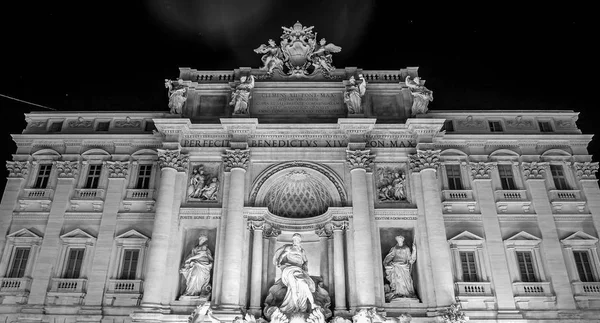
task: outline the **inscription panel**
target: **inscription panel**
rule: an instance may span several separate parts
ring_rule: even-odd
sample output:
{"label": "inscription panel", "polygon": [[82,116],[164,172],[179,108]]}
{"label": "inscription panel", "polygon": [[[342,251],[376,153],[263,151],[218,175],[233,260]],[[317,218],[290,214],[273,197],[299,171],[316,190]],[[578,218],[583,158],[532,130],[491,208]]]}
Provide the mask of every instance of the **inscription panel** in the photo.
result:
{"label": "inscription panel", "polygon": [[261,92],[255,92],[252,96],[251,108],[250,111],[251,115],[276,115],[280,116],[291,115],[321,115],[325,116],[332,115],[345,115],[346,111],[343,100],[343,92]]}

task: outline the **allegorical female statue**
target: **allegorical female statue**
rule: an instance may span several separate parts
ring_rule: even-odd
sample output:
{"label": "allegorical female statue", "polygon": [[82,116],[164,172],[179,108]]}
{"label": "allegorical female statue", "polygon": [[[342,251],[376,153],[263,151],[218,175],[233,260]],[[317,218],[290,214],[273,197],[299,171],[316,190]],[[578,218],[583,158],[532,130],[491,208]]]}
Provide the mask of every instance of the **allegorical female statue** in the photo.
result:
{"label": "allegorical female statue", "polygon": [[182,294],[185,296],[204,296],[209,294],[211,290],[210,283],[211,271],[213,264],[213,258],[211,252],[208,248],[207,243],[208,239],[206,235],[200,235],[198,239],[198,245],[194,247],[189,255],[187,256],[183,266],[180,271],[185,280],[186,286],[185,292]]}
{"label": "allegorical female statue", "polygon": [[169,105],[170,113],[173,114],[181,114],[183,106],[187,99],[186,95],[187,91],[187,87],[183,85],[181,78],[175,83],[171,80],[166,79],[165,82],[165,86],[168,90]]}
{"label": "allegorical female statue", "polygon": [[405,83],[410,90],[413,97],[413,104],[411,110],[413,116],[417,114],[425,114],[428,110],[428,106],[429,102],[433,101],[433,91],[429,90],[425,86],[421,84],[420,78],[417,76],[412,81],[408,75],[405,80]]}
{"label": "allegorical female statue", "polygon": [[249,101],[251,97],[251,91],[254,87],[254,76],[250,75],[249,77],[243,76],[240,79],[240,83],[232,93],[232,98],[230,104],[234,106],[233,114],[248,114]]}
{"label": "allegorical female statue", "polygon": [[386,277],[389,282],[389,291],[386,285],[386,301],[390,301],[393,299],[402,297],[411,298],[415,297],[413,282],[411,275],[411,270],[416,258],[416,243],[413,243],[412,253],[410,248],[404,245],[405,238],[400,235],[395,237],[397,244],[391,248],[389,252],[384,259],[383,263],[386,273]]}
{"label": "allegorical female statue", "polygon": [[330,304],[330,299],[328,293],[323,287],[321,282],[315,282],[312,277],[308,274],[308,261],[305,252],[300,243],[302,238],[300,234],[295,233],[292,238],[292,244],[287,244],[281,247],[276,251],[272,262],[281,270],[281,277],[269,290],[269,294],[266,300],[265,315],[268,319],[274,313],[276,309],[285,314],[300,313],[310,313],[316,310],[321,310],[323,315],[329,316],[331,313],[327,308]]}
{"label": "allegorical female statue", "polygon": [[346,104],[349,114],[362,114],[363,112],[361,104],[362,102],[362,98],[366,91],[366,87],[367,83],[362,74],[359,74],[359,81],[355,80],[354,76],[351,76],[346,87],[346,91],[344,94],[344,101]]}

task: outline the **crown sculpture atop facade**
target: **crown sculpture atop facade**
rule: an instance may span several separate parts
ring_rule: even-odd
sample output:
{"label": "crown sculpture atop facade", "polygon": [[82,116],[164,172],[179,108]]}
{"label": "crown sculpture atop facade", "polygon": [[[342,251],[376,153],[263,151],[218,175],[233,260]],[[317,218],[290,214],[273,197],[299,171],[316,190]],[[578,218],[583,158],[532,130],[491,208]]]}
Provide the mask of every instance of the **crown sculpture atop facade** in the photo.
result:
{"label": "crown sculpture atop facade", "polygon": [[300,22],[296,22],[292,27],[282,27],[283,31],[279,47],[274,39],[269,39],[268,44],[263,44],[254,50],[257,54],[263,54],[262,58],[263,66],[261,69],[272,75],[275,70],[281,71],[283,75],[292,76],[303,76],[312,75],[320,72],[327,75],[336,68],[332,64],[332,53],[338,53],[342,48],[331,43],[328,44],[324,38],[317,42],[317,33],[313,33],[314,26],[309,27],[303,26]]}

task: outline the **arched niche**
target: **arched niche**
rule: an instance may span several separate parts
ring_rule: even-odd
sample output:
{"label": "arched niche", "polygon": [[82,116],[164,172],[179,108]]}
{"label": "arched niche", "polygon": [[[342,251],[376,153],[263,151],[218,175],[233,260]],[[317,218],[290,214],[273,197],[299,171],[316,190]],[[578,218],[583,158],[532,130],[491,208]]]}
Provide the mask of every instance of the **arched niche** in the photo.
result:
{"label": "arched niche", "polygon": [[[311,162],[305,161],[293,161],[277,164],[272,166],[263,171],[255,180],[253,184],[250,199],[250,204],[254,206],[268,206],[268,201],[269,197],[283,189],[287,189],[290,193],[295,189],[299,189],[306,188],[314,191],[309,193],[303,197],[308,198],[317,194],[321,194],[325,200],[327,200],[328,207],[337,207],[346,205],[347,197],[342,180],[333,170],[326,166]],[[289,183],[288,187],[285,183]]]}

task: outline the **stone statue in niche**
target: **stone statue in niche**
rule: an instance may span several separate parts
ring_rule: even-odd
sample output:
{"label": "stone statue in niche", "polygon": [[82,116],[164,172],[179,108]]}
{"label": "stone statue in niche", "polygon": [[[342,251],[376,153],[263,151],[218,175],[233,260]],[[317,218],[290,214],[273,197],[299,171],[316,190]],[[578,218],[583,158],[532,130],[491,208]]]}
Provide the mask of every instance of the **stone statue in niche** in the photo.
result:
{"label": "stone statue in niche", "polygon": [[240,79],[240,84],[236,86],[235,90],[233,90],[232,97],[230,105],[234,106],[233,114],[236,115],[236,114],[245,115],[249,113],[248,109],[251,96],[251,91],[254,87],[254,76],[250,75],[249,77],[243,76]]}
{"label": "stone statue in niche", "polygon": [[421,84],[420,78],[417,76],[412,81],[408,75],[405,80],[405,84],[410,90],[413,97],[413,103],[411,113],[414,116],[418,114],[425,114],[428,110],[428,106],[429,102],[433,101],[433,91],[429,90],[425,86]]}
{"label": "stone statue in niche", "polygon": [[296,232],[292,238],[293,243],[284,245],[277,250],[274,255],[273,262],[277,267],[281,269],[281,276],[269,290],[268,296],[265,300],[264,316],[268,319],[274,319],[283,320],[283,315],[290,321],[297,317],[303,320],[313,319],[319,321],[318,318],[331,316],[331,311],[328,309],[331,301],[328,292],[324,289],[322,281],[320,279],[312,277],[308,274],[308,261],[304,250],[301,245],[302,236]]}
{"label": "stone statue in niche", "polygon": [[346,90],[344,94],[344,101],[346,104],[348,110],[348,114],[363,114],[362,103],[362,97],[365,95],[367,83],[362,74],[359,74],[359,79],[357,82],[354,77],[355,76],[351,76],[346,86]]}
{"label": "stone statue in niche", "polygon": [[416,243],[413,243],[412,250],[407,246],[404,243],[405,238],[401,235],[395,237],[397,244],[391,248],[389,252],[384,259],[383,263],[387,279],[390,283],[385,285],[385,297],[387,302],[397,298],[415,298],[415,294],[414,290],[413,281],[411,277],[411,273],[413,265],[416,259]]}
{"label": "stone statue in niche", "polygon": [[206,174],[203,165],[199,165],[199,166],[193,169],[192,174],[190,178],[188,186],[187,193],[188,198],[193,199],[204,201],[216,201],[219,187],[219,183],[218,179],[216,175],[210,176]]}
{"label": "stone statue in niche", "polygon": [[260,54],[265,54],[260,58],[264,65],[259,69],[262,70],[267,71],[268,75],[273,73],[273,69],[277,68],[283,70],[283,53],[279,47],[273,39],[269,39],[268,45],[263,44],[259,47],[254,50],[254,52]]}
{"label": "stone statue in niche", "polygon": [[182,296],[206,296],[210,295],[211,289],[210,283],[211,271],[213,264],[213,258],[211,252],[208,248],[207,244],[208,238],[206,235],[200,235],[198,239],[198,245],[193,248],[191,252],[186,258],[180,272],[183,276],[186,284],[186,289]]}
{"label": "stone statue in niche", "polygon": [[165,86],[168,90],[168,94],[169,102],[168,106],[171,114],[181,114],[183,106],[186,101],[187,87],[183,83],[180,78],[176,83],[171,80],[165,79]]}
{"label": "stone statue in niche", "polygon": [[378,190],[378,200],[381,202],[392,202],[403,201],[407,199],[406,192],[406,177],[404,173],[398,168],[394,169],[390,168],[378,168],[378,182],[377,186]]}

